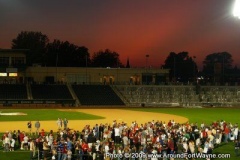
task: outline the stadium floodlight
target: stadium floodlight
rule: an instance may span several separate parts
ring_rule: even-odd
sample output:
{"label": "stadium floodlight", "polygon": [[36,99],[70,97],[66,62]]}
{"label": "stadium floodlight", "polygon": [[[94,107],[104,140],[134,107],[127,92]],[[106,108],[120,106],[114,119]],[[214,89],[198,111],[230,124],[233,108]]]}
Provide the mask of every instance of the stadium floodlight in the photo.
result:
{"label": "stadium floodlight", "polygon": [[238,18],[240,19],[240,0],[235,0],[234,8],[233,11],[233,15]]}

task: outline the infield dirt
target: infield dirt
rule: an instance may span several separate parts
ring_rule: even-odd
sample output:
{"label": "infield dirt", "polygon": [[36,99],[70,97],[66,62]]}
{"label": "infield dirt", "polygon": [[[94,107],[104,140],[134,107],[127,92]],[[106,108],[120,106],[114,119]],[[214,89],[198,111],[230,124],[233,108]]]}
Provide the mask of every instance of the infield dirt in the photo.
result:
{"label": "infield dirt", "polygon": [[[188,121],[188,119],[187,118],[176,115],[161,113],[145,112],[120,109],[64,109],[66,110],[61,109],[61,111],[70,112],[81,112],[94,115],[105,117],[104,119],[90,120],[69,120],[68,126],[70,129],[77,130],[81,131],[85,125],[89,125],[92,127],[96,124],[100,124],[100,123],[104,124],[109,123],[107,124],[112,124],[115,119],[118,123],[124,122],[128,124],[129,125],[134,121],[135,121],[139,124],[143,124],[147,122],[149,122],[153,120],[158,121],[156,120],[162,121],[167,123],[169,120],[173,120],[178,123],[184,123]],[[15,130],[28,131],[27,126],[27,121],[13,121],[15,122],[10,121],[6,121],[4,122],[0,122],[0,132],[12,131]],[[41,124],[41,128],[39,129],[43,129],[47,132],[51,131],[49,130],[57,131],[57,120],[45,121],[43,121],[39,120]],[[36,122],[32,122],[33,124],[33,132],[35,131],[34,124]],[[58,117],[61,118],[66,118],[64,117]]]}

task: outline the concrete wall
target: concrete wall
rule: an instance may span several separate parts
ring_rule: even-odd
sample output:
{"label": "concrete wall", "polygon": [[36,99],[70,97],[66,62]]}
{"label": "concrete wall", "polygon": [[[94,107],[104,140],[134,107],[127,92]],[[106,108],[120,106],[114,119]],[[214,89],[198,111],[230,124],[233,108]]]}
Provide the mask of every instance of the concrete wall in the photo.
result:
{"label": "concrete wall", "polygon": [[26,81],[27,77],[29,77],[33,78],[35,82],[40,83],[46,82],[45,81],[47,76],[48,77],[53,77],[55,82],[72,83],[74,82],[79,83],[104,83],[109,84],[114,83],[114,84],[118,83],[127,84],[127,83],[140,84],[142,83],[142,76],[145,74],[149,75],[153,77],[152,79],[153,83],[155,79],[154,77],[158,74],[160,74],[166,78],[166,82],[168,80],[169,72],[169,70],[165,69],[155,69],[133,68],[90,68],[70,67],[28,67],[24,73],[20,74],[20,76],[24,77]]}

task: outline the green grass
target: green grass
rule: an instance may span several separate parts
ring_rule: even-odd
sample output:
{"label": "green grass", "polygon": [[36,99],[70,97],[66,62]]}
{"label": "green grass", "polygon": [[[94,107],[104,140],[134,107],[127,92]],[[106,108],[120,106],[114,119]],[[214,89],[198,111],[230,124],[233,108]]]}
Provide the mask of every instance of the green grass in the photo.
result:
{"label": "green grass", "polygon": [[[220,120],[224,120],[227,122],[235,123],[239,123],[240,121],[240,109],[234,108],[150,108],[152,109],[146,108],[134,108],[136,109],[131,109],[129,110],[134,110],[146,112],[164,113],[182,116],[188,118],[190,123],[194,123],[196,122],[200,125],[201,122],[208,124],[212,123],[213,121]],[[169,120],[173,118],[169,117]],[[161,116],[160,119],[161,121]]]}
{"label": "green grass", "polygon": [[29,160],[30,158],[30,153],[25,151],[15,151],[13,152],[0,152],[0,160]]}
{"label": "green grass", "polygon": [[[134,110],[146,112],[164,113],[182,116],[188,118],[190,123],[193,123],[197,122],[199,126],[203,121],[206,124],[210,124],[214,121],[219,120],[225,120],[226,122],[230,122],[233,124],[237,123],[240,124],[240,108],[189,108],[150,108],[152,109],[146,108],[135,108],[129,110]],[[234,143],[230,142],[232,143],[222,143],[220,147],[214,149],[212,153],[221,154],[231,154],[231,160],[239,160],[240,156],[236,158],[234,151]],[[170,116],[169,119],[173,119]],[[158,119],[161,120],[161,117]],[[219,159],[214,159],[217,160],[221,160]]]}
{"label": "green grass", "polygon": [[88,114],[80,112],[75,112],[72,110],[66,111],[62,111],[54,109],[14,109],[6,109],[2,110],[2,114],[3,113],[22,112],[28,114],[25,116],[11,116],[11,118],[8,117],[10,116],[0,116],[0,121],[27,121],[32,120],[30,121],[42,120],[40,121],[49,120],[55,120],[59,118],[59,117],[63,118],[67,118],[69,120],[90,120],[99,119],[103,119],[105,118],[100,116]]}
{"label": "green grass", "polygon": [[[205,108],[201,109],[187,108],[150,108],[152,109],[146,108],[136,108],[129,110],[134,110],[146,112],[154,112],[172,114],[182,116],[188,118],[190,122],[197,122],[199,126],[201,122],[206,122],[204,123],[209,124],[216,120],[224,120],[228,122],[235,123],[240,123],[240,109],[232,108]],[[8,116],[5,117],[3,116],[0,117],[0,121],[23,121],[31,119],[32,120],[54,120],[60,117],[65,117],[70,120],[77,119],[93,119],[104,118],[93,115],[89,115],[84,113],[76,112],[65,112],[52,109],[50,110],[43,109],[37,110],[33,109],[29,110],[22,109],[24,110],[2,110],[5,112],[23,112],[28,114],[28,116],[12,116],[10,120]],[[0,160],[25,160],[29,159],[29,152],[13,152],[3,153],[0,151]],[[231,154],[231,160],[239,160],[240,158],[235,156],[234,151],[234,145],[231,141],[231,143],[222,143],[220,147],[214,149],[214,153],[224,153]],[[170,116],[169,119],[173,119]],[[220,160],[219,158],[214,160]],[[161,117],[158,118],[161,120]]]}

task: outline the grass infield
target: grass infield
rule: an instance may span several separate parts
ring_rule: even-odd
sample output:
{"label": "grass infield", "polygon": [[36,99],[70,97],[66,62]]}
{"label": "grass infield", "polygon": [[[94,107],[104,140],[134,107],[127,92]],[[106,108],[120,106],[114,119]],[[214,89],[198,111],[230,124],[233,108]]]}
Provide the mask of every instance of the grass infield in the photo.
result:
{"label": "grass infield", "polygon": [[74,110],[68,111],[68,112],[55,109],[6,109],[2,110],[2,113],[13,113],[17,112],[24,113],[28,114],[26,115],[3,116],[0,116],[0,121],[35,121],[39,120],[41,121],[56,120],[59,118],[66,118],[69,120],[90,120],[103,119],[104,117],[94,115],[78,112],[74,112]]}
{"label": "grass infield", "polygon": [[[169,114],[182,116],[188,118],[190,123],[194,123],[197,122],[199,126],[202,122],[209,124],[217,120],[224,120],[227,122],[231,122],[232,124],[240,122],[240,107],[239,109],[237,108],[150,108],[152,109],[144,108],[135,108],[129,110],[134,110],[146,112],[152,112],[165,113]],[[161,117],[158,118],[161,119]]]}

